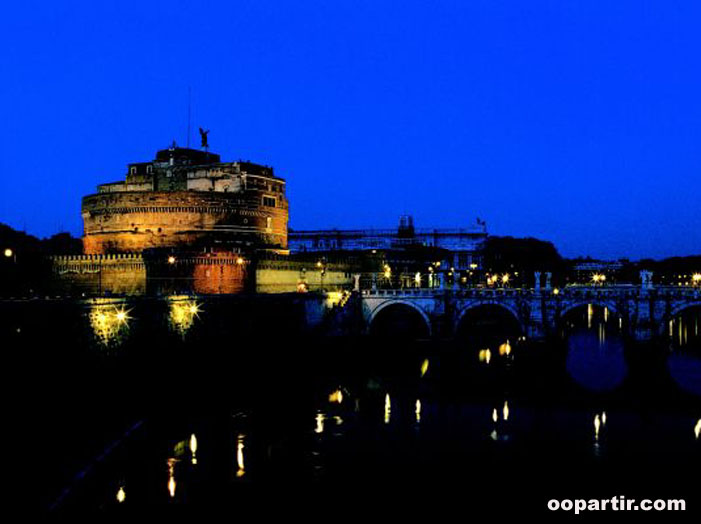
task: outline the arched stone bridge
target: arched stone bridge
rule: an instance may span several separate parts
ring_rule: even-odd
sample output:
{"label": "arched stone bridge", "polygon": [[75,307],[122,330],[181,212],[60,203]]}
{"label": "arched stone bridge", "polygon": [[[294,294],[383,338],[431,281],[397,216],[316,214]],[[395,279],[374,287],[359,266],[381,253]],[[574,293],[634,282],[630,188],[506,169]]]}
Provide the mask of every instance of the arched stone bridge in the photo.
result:
{"label": "arched stone bridge", "polygon": [[360,292],[364,325],[367,332],[380,313],[388,307],[402,305],[411,308],[420,314],[426,324],[427,331],[432,338],[450,338],[456,333],[462,319],[467,312],[480,306],[491,305],[501,308],[517,322],[523,335],[536,339],[545,337],[556,332],[567,313],[575,308],[592,304],[608,308],[609,314],[619,318],[625,334],[639,340],[648,340],[664,334],[671,319],[687,308],[701,306],[701,289],[695,288],[622,285],[618,286],[573,286],[560,289],[435,289],[414,288],[402,289],[382,289],[364,290]]}

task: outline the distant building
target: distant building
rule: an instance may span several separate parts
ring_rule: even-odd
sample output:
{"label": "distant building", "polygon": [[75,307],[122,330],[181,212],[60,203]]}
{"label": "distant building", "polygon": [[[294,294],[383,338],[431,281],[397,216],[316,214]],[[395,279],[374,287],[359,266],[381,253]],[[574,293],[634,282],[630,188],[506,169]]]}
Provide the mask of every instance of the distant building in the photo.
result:
{"label": "distant building", "polygon": [[611,261],[606,261],[590,259],[579,259],[574,261],[573,260],[572,271],[574,278],[574,282],[581,283],[591,283],[594,278],[600,278],[600,275],[608,281],[615,279],[617,275],[623,268],[628,261],[627,260]]}
{"label": "distant building", "polygon": [[412,216],[400,216],[399,224],[396,229],[318,230],[309,230],[299,231],[290,229],[288,236],[289,248],[292,253],[340,251],[399,250],[415,247],[432,247],[446,250],[451,253],[452,260],[448,261],[456,271],[481,268],[482,262],[481,250],[488,235],[485,221],[477,219],[474,224],[466,228],[443,228],[439,229],[415,228]]}

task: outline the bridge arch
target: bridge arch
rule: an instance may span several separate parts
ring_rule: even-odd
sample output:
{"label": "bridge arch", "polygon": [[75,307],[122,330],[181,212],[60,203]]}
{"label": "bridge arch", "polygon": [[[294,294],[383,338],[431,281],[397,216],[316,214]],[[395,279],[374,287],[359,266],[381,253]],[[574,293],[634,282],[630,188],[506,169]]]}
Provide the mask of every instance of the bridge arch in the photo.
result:
{"label": "bridge arch", "polygon": [[466,314],[481,307],[495,307],[500,308],[510,315],[518,326],[521,333],[525,333],[524,325],[517,310],[512,305],[497,300],[487,299],[472,301],[462,306],[456,316],[452,331],[457,334],[464,319]]}
{"label": "bridge arch", "polygon": [[375,306],[366,316],[367,333],[371,333],[373,327],[373,323],[377,320],[378,315],[382,312],[394,307],[405,307],[419,314],[423,320],[428,336],[430,337],[432,333],[432,326],[431,321],[427,313],[420,307],[411,301],[400,299],[388,299]]}
{"label": "bridge arch", "polygon": [[695,308],[701,309],[701,301],[696,300],[694,301],[681,303],[676,306],[667,314],[663,318],[660,323],[658,327],[658,334],[663,335],[667,332],[667,328],[669,324],[670,320],[674,319],[678,315],[688,309]]}
{"label": "bridge arch", "polygon": [[619,315],[618,309],[616,304],[610,301],[592,298],[590,299],[579,300],[568,304],[559,311],[559,318],[562,319],[570,312],[578,308],[587,306],[591,304],[595,306],[608,308],[611,313],[615,315]]}

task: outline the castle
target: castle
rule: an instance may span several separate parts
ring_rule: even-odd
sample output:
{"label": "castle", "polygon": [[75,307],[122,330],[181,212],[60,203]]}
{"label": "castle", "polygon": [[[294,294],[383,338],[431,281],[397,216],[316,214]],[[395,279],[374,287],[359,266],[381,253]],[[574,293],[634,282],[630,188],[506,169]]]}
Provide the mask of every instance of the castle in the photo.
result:
{"label": "castle", "polygon": [[221,162],[218,154],[174,146],[158,151],[153,161],[129,164],[125,181],[99,185],[97,193],[83,198],[82,213],[84,224],[84,253],[89,254],[137,253],[153,248],[193,249],[215,246],[239,252],[266,252],[287,253],[288,203],[285,194],[285,180],[274,175],[272,168],[248,162]]}
{"label": "castle", "polygon": [[84,255],[51,257],[55,293],[77,296],[114,294],[125,295],[275,293],[358,289],[361,279],[376,279],[379,273],[394,280],[399,287],[419,286],[416,275],[430,266],[431,271],[443,271],[464,281],[480,266],[480,249],[487,236],[483,221],[468,229],[434,230],[414,230],[412,217],[402,216],[398,230],[340,231],[336,230],[291,232],[292,243],[288,247],[288,225],[289,211],[284,179],[274,175],[273,168],[245,161],[223,162],[218,154],[210,152],[203,136],[203,150],[173,146],[158,151],[152,161],[127,164],[125,180],[98,185],[96,193],[84,197],[82,203]]}
{"label": "castle", "polygon": [[52,267],[56,293],[76,295],[112,294],[127,295],[191,293],[204,294],[233,294],[245,292],[268,293],[348,289],[352,284],[353,262],[338,256],[331,260],[317,256],[289,256],[287,233],[288,229],[288,203],[285,193],[285,180],[275,175],[271,167],[248,162],[222,162],[219,155],[208,151],[179,147],[174,143],[171,147],[158,151],[153,161],[129,163],[124,181],[100,184],[96,193],[84,197],[82,203],[84,256],[52,256]]}

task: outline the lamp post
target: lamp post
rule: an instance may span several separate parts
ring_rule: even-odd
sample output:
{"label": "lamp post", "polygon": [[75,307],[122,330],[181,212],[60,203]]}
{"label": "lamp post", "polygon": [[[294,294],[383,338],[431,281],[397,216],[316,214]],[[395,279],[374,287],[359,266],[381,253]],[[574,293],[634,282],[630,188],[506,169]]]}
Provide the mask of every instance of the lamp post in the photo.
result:
{"label": "lamp post", "polygon": [[324,256],[322,259],[317,262],[317,266],[320,270],[320,291],[323,291],[323,284],[324,276],[326,272],[326,259]]}

